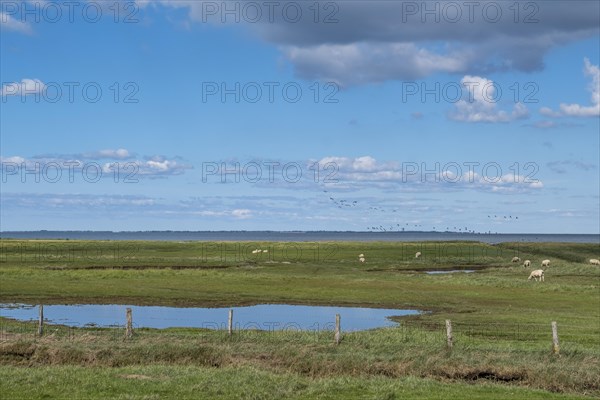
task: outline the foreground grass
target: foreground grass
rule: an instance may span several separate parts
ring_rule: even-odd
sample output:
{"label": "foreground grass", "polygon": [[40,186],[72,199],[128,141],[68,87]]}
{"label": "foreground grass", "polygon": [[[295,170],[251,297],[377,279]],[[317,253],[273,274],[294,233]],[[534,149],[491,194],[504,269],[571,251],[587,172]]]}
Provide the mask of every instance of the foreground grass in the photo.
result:
{"label": "foreground grass", "polygon": [[[84,377],[94,369],[108,375],[126,367],[138,368],[159,365],[174,372],[184,367],[203,368],[204,374],[218,382],[222,370],[236,370],[242,375],[251,369],[286,382],[306,382],[307,397],[324,389],[326,397],[344,396],[329,383],[347,381],[349,386],[356,386],[357,392],[349,391],[348,396],[363,394],[376,397],[382,393],[369,391],[368,386],[388,388],[392,394],[399,390],[398,381],[423,381],[426,387],[433,385],[438,388],[424,398],[438,398],[438,390],[450,397],[459,396],[462,390],[468,390],[469,395],[497,395],[502,398],[514,392],[516,398],[531,391],[531,395],[558,393],[581,396],[600,396],[600,352],[569,342],[564,343],[560,356],[551,354],[549,341],[498,339],[473,337],[457,332],[453,351],[446,349],[444,333],[416,323],[406,323],[398,327],[343,334],[341,345],[334,345],[331,331],[298,332],[236,331],[232,337],[221,331],[198,329],[137,329],[133,340],[123,340],[123,329],[96,328],[91,329],[48,326],[46,336],[39,338],[34,336],[35,324],[2,320],[2,340],[0,344],[0,364],[24,378],[31,371],[44,371],[50,368],[78,367],[76,375]],[[54,384],[60,387],[70,386],[69,375],[57,373]],[[259,384],[239,387],[245,393],[265,389]],[[104,390],[111,382],[99,380],[95,383]],[[6,382],[11,391],[19,392],[22,388]],[[222,381],[223,396],[227,397],[227,381]],[[43,380],[33,385],[43,390]],[[187,391],[174,391],[185,396]]]}
{"label": "foreground grass", "polygon": [[211,368],[205,367],[152,365],[148,366],[113,368],[47,367],[33,369],[0,367],[0,390],[4,398],[17,399],[108,399],[153,399],[166,398],[189,399],[229,399],[233,398],[254,399],[402,399],[410,398],[429,399],[464,399],[467,392],[470,399],[580,399],[582,396],[554,394],[542,391],[503,386],[491,383],[480,384],[446,383],[424,378],[409,377],[396,379],[382,377],[362,378],[335,377],[314,379],[295,374],[276,374],[251,367],[225,368]]}
{"label": "foreground grass", "polygon": [[[231,339],[222,332],[192,329],[138,330],[134,341],[122,341],[122,332],[104,329],[69,330],[65,339],[65,327],[49,327],[47,338],[34,338],[35,325],[0,319],[0,357],[1,393],[9,398],[32,398],[35,389],[51,398],[77,397],[94,398],[165,398],[235,398],[247,394],[246,398],[561,398],[600,395],[600,269],[585,262],[590,258],[599,258],[599,244],[544,243],[538,244],[509,243],[493,246],[481,243],[218,243],[39,241],[0,240],[0,302],[57,303],[105,303],[204,306],[229,306],[264,303],[343,305],[419,309],[433,312],[402,320],[401,327],[345,334],[341,345],[333,346],[330,332],[237,332]],[[544,283],[527,281],[528,273],[548,257],[552,262]],[[562,355],[550,355],[550,321],[558,321]],[[444,319],[453,320],[456,344],[451,353],[445,350]],[[426,275],[425,269],[477,269],[471,274]],[[509,262],[514,255],[532,261],[534,268],[527,269]],[[368,258],[364,265],[356,261],[360,252]],[[34,390],[21,384],[32,377]],[[252,249],[270,250],[252,257]],[[424,253],[420,259],[413,258],[416,251]],[[144,375],[124,379],[121,375]]]}

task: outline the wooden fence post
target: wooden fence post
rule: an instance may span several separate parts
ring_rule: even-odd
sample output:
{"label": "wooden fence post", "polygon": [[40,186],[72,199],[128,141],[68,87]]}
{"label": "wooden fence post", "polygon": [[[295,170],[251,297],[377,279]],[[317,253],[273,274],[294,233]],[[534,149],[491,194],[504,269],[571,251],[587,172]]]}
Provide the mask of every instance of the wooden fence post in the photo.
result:
{"label": "wooden fence post", "polygon": [[228,334],[231,335],[232,335],[233,331],[233,309],[231,309],[229,310],[228,321]]}
{"label": "wooden fence post", "polygon": [[132,312],[131,308],[126,308],[126,320],[127,318],[126,327],[126,339],[128,339],[132,338],[133,334],[132,314]]}
{"label": "wooden fence post", "polygon": [[37,332],[39,336],[42,336],[43,334],[44,317],[43,306],[41,303],[39,306],[39,313],[38,328],[38,332]]}
{"label": "wooden fence post", "polygon": [[553,347],[553,353],[555,354],[559,354],[560,349],[559,342],[557,326],[557,323],[553,320],[551,324],[552,328]]}
{"label": "wooden fence post", "polygon": [[338,346],[341,340],[341,335],[340,318],[340,314],[336,314],[336,322],[334,338],[337,345],[338,343]]}
{"label": "wooden fence post", "polygon": [[447,320],[445,321],[446,325],[446,329],[447,343],[448,348],[452,349],[453,345],[452,326],[451,320]]}

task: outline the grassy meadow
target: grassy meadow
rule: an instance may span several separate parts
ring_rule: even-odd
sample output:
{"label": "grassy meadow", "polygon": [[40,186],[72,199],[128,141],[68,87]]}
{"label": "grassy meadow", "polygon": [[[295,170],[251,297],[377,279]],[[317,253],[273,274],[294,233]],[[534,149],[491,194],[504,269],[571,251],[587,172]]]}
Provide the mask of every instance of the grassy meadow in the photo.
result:
{"label": "grassy meadow", "polygon": [[[48,328],[45,337],[35,337],[35,324],[0,319],[0,392],[8,398],[112,398],[135,399],[182,398],[319,398],[427,399],[590,398],[600,397],[600,267],[588,264],[589,258],[599,258],[599,244],[551,243],[505,243],[494,245],[472,242],[435,242],[411,243],[373,242],[266,243],[248,242],[136,242],[138,241],[0,240],[0,303],[79,304],[89,303],[188,306],[231,306],[270,303],[359,306],[424,310],[421,316],[400,318],[400,326],[343,334],[341,345],[334,345],[332,332],[278,332],[240,331],[229,337],[226,332],[200,329],[138,329],[132,340],[124,340],[122,330],[94,328],[72,329],[56,325]],[[540,268],[542,259],[552,260],[543,283],[526,280],[532,270]],[[551,353],[550,321],[558,321],[561,350],[559,356]],[[446,348],[444,320],[453,320],[455,344],[452,350]],[[467,269],[477,272],[428,275],[424,271]],[[532,261],[531,269],[510,261],[515,256]],[[365,255],[366,263],[357,262],[360,253]]]}

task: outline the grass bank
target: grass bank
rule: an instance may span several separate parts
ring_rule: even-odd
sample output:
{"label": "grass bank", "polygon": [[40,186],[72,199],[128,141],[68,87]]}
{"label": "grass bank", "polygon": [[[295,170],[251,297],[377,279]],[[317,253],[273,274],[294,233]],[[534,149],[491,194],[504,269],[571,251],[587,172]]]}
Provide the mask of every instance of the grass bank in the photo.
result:
{"label": "grass bank", "polygon": [[[467,242],[419,243],[242,243],[66,241],[1,240],[0,263],[0,301],[38,304],[83,303],[201,306],[229,306],[266,303],[345,305],[426,310],[431,312],[403,320],[399,327],[345,334],[340,346],[334,346],[330,332],[238,332],[230,338],[222,332],[194,329],[138,330],[133,340],[124,342],[122,332],[108,329],[66,330],[59,326],[51,328],[45,338],[34,337],[34,325],[3,320],[0,353],[1,391],[15,398],[30,398],[26,381],[50,397],[60,398],[60,387],[77,397],[166,398],[233,398],[236,390],[255,398],[363,398],[577,398],[583,396],[600,396],[600,269],[585,262],[590,258],[598,258],[599,244],[527,243],[488,244]],[[545,259],[552,260],[544,283],[527,281],[528,274]],[[561,341],[560,357],[550,353],[550,321],[558,321]],[[443,320],[451,319],[455,328],[455,346],[451,352],[445,348]],[[427,275],[425,270],[476,269],[474,273]],[[532,260],[532,269],[510,262],[513,256]],[[360,253],[365,255],[366,263],[357,262]]]}

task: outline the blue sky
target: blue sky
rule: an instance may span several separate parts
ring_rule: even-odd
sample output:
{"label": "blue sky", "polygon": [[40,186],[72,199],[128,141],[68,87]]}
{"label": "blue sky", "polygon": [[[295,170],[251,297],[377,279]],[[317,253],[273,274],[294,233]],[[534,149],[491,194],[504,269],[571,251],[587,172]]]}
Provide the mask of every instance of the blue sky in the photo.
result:
{"label": "blue sky", "polygon": [[263,2],[157,1],[97,2],[1,1],[0,17],[1,230],[446,230],[486,232],[600,233],[600,178],[600,5],[594,1],[477,2],[472,10],[463,2],[415,2],[273,2],[271,11]]}

